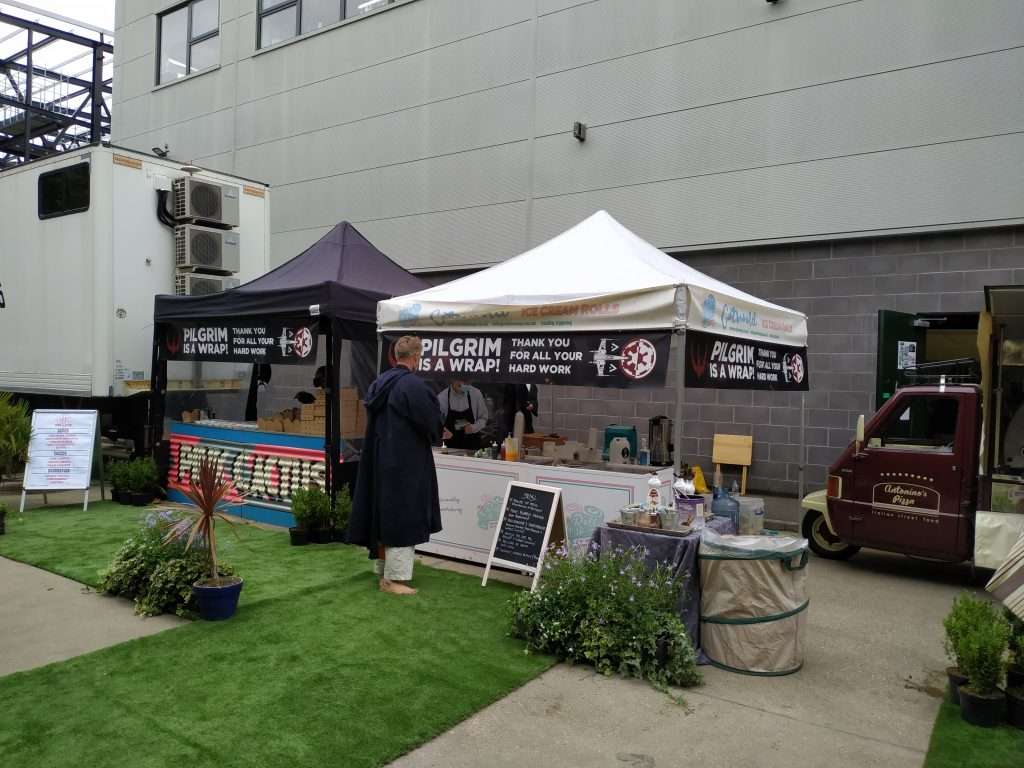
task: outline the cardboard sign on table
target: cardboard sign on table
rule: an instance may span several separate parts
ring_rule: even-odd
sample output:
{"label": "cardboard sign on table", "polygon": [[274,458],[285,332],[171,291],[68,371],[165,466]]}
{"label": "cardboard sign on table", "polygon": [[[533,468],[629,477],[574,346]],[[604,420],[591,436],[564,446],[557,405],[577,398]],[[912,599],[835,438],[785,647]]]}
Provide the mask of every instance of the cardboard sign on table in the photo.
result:
{"label": "cardboard sign on table", "polygon": [[83,511],[87,510],[93,465],[94,450],[97,442],[97,426],[98,412],[94,410],[68,410],[38,409],[32,412],[31,433],[20,504],[20,513],[24,512],[27,491],[83,490],[84,494],[83,501]]}
{"label": "cardboard sign on table", "polygon": [[561,498],[561,488],[513,481],[507,486],[491,548],[485,568],[482,586],[486,586],[492,564],[533,574],[532,590],[536,588],[549,542],[565,542],[566,538]]}

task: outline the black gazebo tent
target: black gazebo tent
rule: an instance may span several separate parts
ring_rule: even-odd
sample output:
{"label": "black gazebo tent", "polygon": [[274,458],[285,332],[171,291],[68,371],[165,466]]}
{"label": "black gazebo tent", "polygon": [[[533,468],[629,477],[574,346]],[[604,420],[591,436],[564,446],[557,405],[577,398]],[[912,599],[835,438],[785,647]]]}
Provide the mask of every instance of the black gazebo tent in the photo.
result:
{"label": "black gazebo tent", "polygon": [[390,260],[348,222],[342,222],[302,253],[268,273],[234,289],[205,296],[157,296],[155,300],[149,436],[154,449],[162,442],[164,401],[167,384],[167,361],[174,360],[312,365],[316,362],[317,339],[323,334],[327,346],[325,391],[327,398],[325,446],[326,484],[333,498],[335,490],[334,471],[340,452],[340,436],[337,416],[338,364],[342,339],[376,341],[377,301],[426,288],[426,283]]}

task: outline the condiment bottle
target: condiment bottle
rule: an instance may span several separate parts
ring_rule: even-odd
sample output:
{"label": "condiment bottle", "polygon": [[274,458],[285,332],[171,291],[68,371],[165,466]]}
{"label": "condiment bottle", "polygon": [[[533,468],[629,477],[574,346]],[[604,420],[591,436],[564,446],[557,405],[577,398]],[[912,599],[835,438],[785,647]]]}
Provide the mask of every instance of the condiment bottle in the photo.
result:
{"label": "condiment bottle", "polygon": [[660,490],[661,486],[661,482],[656,474],[652,473],[648,483],[649,488],[648,493],[648,508],[652,511],[656,511],[661,503],[661,495]]}

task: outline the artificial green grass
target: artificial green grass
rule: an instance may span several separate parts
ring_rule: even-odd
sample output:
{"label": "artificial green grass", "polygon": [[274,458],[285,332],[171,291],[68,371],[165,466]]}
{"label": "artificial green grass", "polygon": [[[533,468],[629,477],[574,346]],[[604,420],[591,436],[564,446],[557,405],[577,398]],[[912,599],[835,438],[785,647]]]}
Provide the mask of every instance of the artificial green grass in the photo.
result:
{"label": "artificial green grass", "polygon": [[963,768],[967,766],[974,768],[1021,768],[1024,764],[1024,731],[1005,725],[994,728],[983,728],[971,725],[962,720],[959,708],[945,700],[941,705],[933,730],[924,768]]}
{"label": "artificial green grass", "polygon": [[[525,654],[523,644],[506,636],[505,604],[513,589],[498,583],[481,589],[478,579],[418,565],[414,581],[421,594],[407,599],[378,593],[364,550],[340,545],[288,546],[287,534],[240,526],[241,543],[219,528],[223,555],[245,579],[238,615],[224,623],[195,623],[48,666],[0,678],[0,697],[6,715],[0,719],[0,751],[5,763],[21,767],[103,765],[112,768],[150,766],[375,766],[384,764],[438,734],[547,669],[553,660]],[[138,523],[139,509],[97,503],[91,510],[49,509],[8,517],[8,535],[0,538],[0,553],[93,584],[120,544]]]}

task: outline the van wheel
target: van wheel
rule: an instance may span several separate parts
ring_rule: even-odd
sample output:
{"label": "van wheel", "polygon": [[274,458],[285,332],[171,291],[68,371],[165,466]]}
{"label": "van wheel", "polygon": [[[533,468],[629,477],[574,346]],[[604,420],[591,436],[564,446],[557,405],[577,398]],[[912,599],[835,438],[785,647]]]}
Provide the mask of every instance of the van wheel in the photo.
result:
{"label": "van wheel", "polygon": [[830,531],[823,515],[816,511],[808,511],[804,518],[802,526],[802,535],[808,540],[810,548],[816,555],[828,559],[844,560],[850,558],[859,551],[860,547],[846,544],[843,540],[837,537]]}

